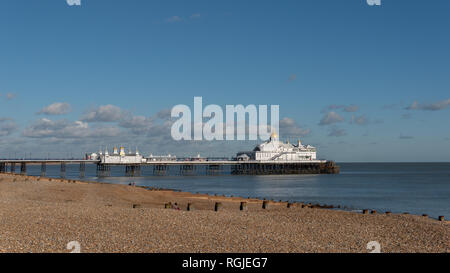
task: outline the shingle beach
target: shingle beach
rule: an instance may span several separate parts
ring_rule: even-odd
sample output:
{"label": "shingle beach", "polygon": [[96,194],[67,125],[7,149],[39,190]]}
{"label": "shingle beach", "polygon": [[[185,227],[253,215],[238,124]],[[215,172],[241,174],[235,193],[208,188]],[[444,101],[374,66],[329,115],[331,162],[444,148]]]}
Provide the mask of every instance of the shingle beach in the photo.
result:
{"label": "shingle beach", "polygon": [[[337,252],[351,252],[368,253],[367,244],[372,241],[379,242],[382,252],[450,252],[450,223],[415,215],[381,214],[368,214],[317,208],[303,208],[298,203],[287,209],[287,203],[270,202],[268,209],[262,210],[262,200],[220,197],[163,190],[150,190],[139,187],[59,179],[51,179],[16,175],[0,174],[0,252],[59,252],[68,253],[67,244],[72,241],[80,242],[81,252],[107,252],[132,253],[136,252],[189,253],[267,252],[272,253]],[[180,209],[164,209],[167,202],[176,203]],[[223,205],[218,212],[213,211],[216,201]],[[240,204],[245,201],[248,209],[240,212]],[[192,211],[186,211],[187,203],[192,203]]]}

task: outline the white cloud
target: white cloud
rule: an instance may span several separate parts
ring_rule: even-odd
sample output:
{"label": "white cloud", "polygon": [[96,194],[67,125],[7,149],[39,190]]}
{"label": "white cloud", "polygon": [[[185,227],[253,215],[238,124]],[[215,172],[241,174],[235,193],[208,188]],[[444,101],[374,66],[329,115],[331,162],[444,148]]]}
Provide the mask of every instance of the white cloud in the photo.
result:
{"label": "white cloud", "polygon": [[61,115],[69,113],[71,111],[71,107],[70,104],[66,103],[56,102],[58,103],[54,103],[48,106],[43,108],[42,110],[38,112],[38,114],[57,115]]}
{"label": "white cloud", "polygon": [[17,127],[17,126],[13,120],[8,118],[0,118],[0,136],[2,136],[2,137],[11,135],[12,133],[16,131]]}
{"label": "white cloud", "polygon": [[157,118],[164,120],[170,120],[171,118],[171,109],[166,109],[159,111],[156,115]]}
{"label": "white cloud", "polygon": [[26,128],[23,132],[23,136],[31,138],[50,138],[65,139],[76,138],[99,137],[107,137],[116,136],[120,133],[120,129],[113,127],[107,127],[90,129],[87,122],[79,121],[72,122],[67,120],[58,120],[54,121],[46,118],[43,118],[38,120],[33,124]]}
{"label": "white cloud", "polygon": [[364,125],[368,124],[369,122],[368,118],[365,115],[359,116],[352,115],[351,121],[350,122],[351,124]]}
{"label": "white cloud", "polygon": [[66,0],[67,4],[70,6],[75,6],[73,5],[77,6],[81,6],[81,0]]}
{"label": "white cloud", "polygon": [[325,110],[322,110],[322,112],[325,112],[331,110],[341,110],[345,112],[355,112],[359,111],[359,106],[354,104],[348,105],[339,105],[333,104],[328,106],[327,106]]}
{"label": "white cloud", "polygon": [[436,111],[445,109],[449,107],[450,105],[450,99],[446,99],[435,103],[429,104],[422,104],[416,101],[414,102],[409,106],[404,109],[408,110],[417,110],[432,111]]}
{"label": "white cloud", "polygon": [[6,93],[5,96],[6,101],[7,100],[11,100],[15,98],[16,96],[16,94],[12,93]]}
{"label": "white cloud", "polygon": [[133,116],[119,122],[119,126],[129,129],[135,134],[144,134],[151,130],[151,129],[153,125],[153,119],[142,116]]}
{"label": "white cloud", "polygon": [[359,110],[359,106],[355,105],[348,105],[350,106],[345,106],[344,109],[345,112],[357,112]]}
{"label": "white cloud", "polygon": [[183,18],[179,16],[174,16],[167,18],[165,21],[168,23],[174,23],[183,21]]}
{"label": "white cloud", "polygon": [[346,131],[343,129],[341,129],[335,126],[333,126],[330,131],[328,136],[339,137],[347,135]]}
{"label": "white cloud", "polygon": [[286,117],[282,119],[281,119],[279,123],[280,132],[280,136],[288,137],[305,136],[310,134],[312,130],[308,129],[305,129],[301,127],[291,118]]}
{"label": "white cloud", "polygon": [[319,124],[319,125],[323,126],[324,125],[329,125],[337,123],[345,121],[344,120],[344,118],[340,116],[340,115],[335,112],[328,112],[321,120]]}
{"label": "white cloud", "polygon": [[120,108],[116,106],[112,105],[104,105],[89,111],[81,118],[82,121],[93,122],[112,122],[119,121],[126,117],[127,113]]}

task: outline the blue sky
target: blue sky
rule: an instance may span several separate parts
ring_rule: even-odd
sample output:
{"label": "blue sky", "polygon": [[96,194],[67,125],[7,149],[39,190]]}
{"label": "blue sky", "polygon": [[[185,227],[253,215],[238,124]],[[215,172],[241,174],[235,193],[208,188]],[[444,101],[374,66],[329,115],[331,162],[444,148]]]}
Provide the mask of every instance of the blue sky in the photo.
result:
{"label": "blue sky", "polygon": [[[170,123],[167,118],[167,110],[178,104],[193,105],[193,96],[203,96],[204,104],[257,104],[280,104],[280,115],[284,120],[281,135],[293,139],[299,133],[304,141],[319,147],[319,157],[342,161],[450,161],[449,91],[450,81],[450,2],[446,0],[382,0],[382,6],[368,6],[365,0],[289,0],[275,1],[229,0],[155,1],[133,0],[81,0],[81,6],[68,6],[65,0],[2,0],[0,7],[0,157],[22,156],[42,157],[49,153],[53,156],[79,155],[87,151],[97,150],[101,146],[118,144],[139,147],[145,153],[195,154],[232,156],[236,151],[252,146],[254,142],[177,143],[170,140]],[[44,108],[55,103],[61,103],[48,109]]]}

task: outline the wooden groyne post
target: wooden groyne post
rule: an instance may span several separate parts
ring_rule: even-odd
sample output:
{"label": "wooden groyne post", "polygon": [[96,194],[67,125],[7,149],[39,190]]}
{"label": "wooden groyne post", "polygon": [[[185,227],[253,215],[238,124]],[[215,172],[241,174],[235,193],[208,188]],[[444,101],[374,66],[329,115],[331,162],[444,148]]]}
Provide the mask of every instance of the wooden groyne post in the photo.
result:
{"label": "wooden groyne post", "polygon": [[247,210],[247,203],[245,202],[241,202],[240,205],[240,210],[242,211]]}

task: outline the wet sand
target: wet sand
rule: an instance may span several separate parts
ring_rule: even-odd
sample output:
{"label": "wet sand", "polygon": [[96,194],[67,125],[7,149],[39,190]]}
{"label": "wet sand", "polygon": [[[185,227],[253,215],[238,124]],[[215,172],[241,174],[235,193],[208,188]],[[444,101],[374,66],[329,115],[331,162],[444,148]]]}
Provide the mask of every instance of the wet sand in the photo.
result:
{"label": "wet sand", "polygon": [[[375,240],[381,245],[381,252],[450,252],[450,229],[449,222],[413,215],[364,214],[327,209],[302,207],[299,203],[288,209],[286,203],[270,202],[267,210],[262,209],[262,200],[220,197],[163,190],[150,190],[139,187],[60,179],[53,179],[4,174],[0,174],[0,252],[69,252],[66,247],[70,241],[80,242],[81,252],[140,252],[187,253],[267,252],[274,253],[334,252],[353,252],[368,253],[367,244]],[[176,203],[180,209],[164,209],[167,202]],[[241,201],[247,202],[247,210],[239,211]],[[213,211],[216,201],[223,205],[218,212]],[[194,210],[186,211],[187,203],[192,203]]]}

